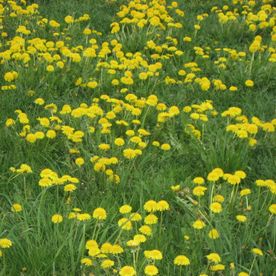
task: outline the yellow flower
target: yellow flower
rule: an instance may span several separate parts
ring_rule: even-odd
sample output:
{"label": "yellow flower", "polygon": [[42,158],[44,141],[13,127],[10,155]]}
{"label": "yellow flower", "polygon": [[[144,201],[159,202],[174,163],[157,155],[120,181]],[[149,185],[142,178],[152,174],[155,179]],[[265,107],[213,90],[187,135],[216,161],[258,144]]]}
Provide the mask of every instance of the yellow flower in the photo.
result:
{"label": "yellow flower", "polygon": [[2,238],[1,240],[0,238],[0,248],[10,248],[12,245],[12,241],[6,238]]}
{"label": "yellow flower", "polygon": [[107,214],[105,210],[106,209],[100,208],[96,208],[93,212],[93,218],[99,220],[105,220],[107,216]]}
{"label": "yellow flower", "polygon": [[148,259],[157,260],[161,260],[163,257],[162,252],[158,250],[145,250],[144,252],[144,256]]}
{"label": "yellow flower", "polygon": [[210,230],[208,234],[209,238],[211,239],[215,239],[219,238],[220,235],[218,231],[214,228]]}
{"label": "yellow flower", "polygon": [[46,67],[46,71],[51,72],[53,72],[55,70],[53,65],[49,65]]}
{"label": "yellow flower", "polygon": [[238,276],[248,276],[250,275],[246,272],[242,272],[238,273]]}
{"label": "yellow flower", "polygon": [[174,185],[170,186],[171,190],[175,192],[176,192],[180,191],[181,187],[178,183],[177,185]]}
{"label": "yellow flower", "polygon": [[247,217],[243,215],[237,215],[236,218],[239,222],[245,222],[247,219]]}
{"label": "yellow flower", "polygon": [[120,207],[119,212],[122,214],[127,214],[131,212],[132,211],[132,207],[129,205],[124,205]]}
{"label": "yellow flower", "polygon": [[144,219],[144,223],[148,225],[156,224],[158,221],[158,217],[153,214],[151,214],[147,215]]}
{"label": "yellow flower", "polygon": [[215,253],[211,253],[206,256],[208,260],[215,263],[219,263],[221,260],[221,256],[220,258],[219,254]]}
{"label": "yellow flower", "polygon": [[80,157],[75,160],[75,164],[80,167],[85,163],[84,159]]}
{"label": "yellow flower", "polygon": [[224,202],[224,197],[222,195],[218,194],[214,196],[213,199],[214,202],[220,202],[220,203]]}
{"label": "yellow flower", "polygon": [[157,203],[157,210],[161,212],[165,211],[170,209],[170,207],[167,201],[163,200],[162,200],[158,202]]}
{"label": "yellow flower", "polygon": [[222,206],[221,204],[217,202],[213,202],[212,204],[211,202],[209,209],[210,207],[210,210],[214,213],[220,213],[222,210]]}
{"label": "yellow flower", "polygon": [[121,268],[119,272],[119,275],[122,276],[135,276],[136,274],[136,273],[135,269],[131,266],[125,266]]}
{"label": "yellow flower", "polygon": [[203,185],[205,182],[204,178],[200,177],[197,177],[193,179],[193,183],[199,185]]}
{"label": "yellow flower", "polygon": [[98,147],[99,149],[104,150],[105,150],[105,151],[110,149],[110,145],[108,144],[100,144]]}
{"label": "yellow flower", "polygon": [[132,213],[130,216],[130,220],[133,221],[138,221],[142,220],[142,216],[138,213]]}
{"label": "yellow flower", "polygon": [[222,264],[217,264],[210,267],[211,272],[212,271],[221,271],[225,270],[225,266]]}
{"label": "yellow flower", "polygon": [[15,125],[15,121],[13,119],[9,118],[8,118],[5,123],[6,127],[11,127],[9,126]]}
{"label": "yellow flower", "polygon": [[174,261],[174,265],[182,266],[186,266],[190,265],[190,261],[189,258],[188,258],[184,255],[177,255],[179,256],[175,257]]}
{"label": "yellow flower", "polygon": [[273,214],[275,215],[276,213],[276,204],[271,204],[269,207],[269,211]]}
{"label": "yellow flower", "polygon": [[77,214],[76,216],[77,220],[81,221],[85,221],[90,220],[91,216],[89,215],[91,214],[85,213],[81,214]]}
{"label": "yellow flower", "polygon": [[168,151],[172,148],[171,147],[170,145],[166,143],[167,144],[162,144],[160,148],[164,151]]}
{"label": "yellow flower", "polygon": [[240,192],[241,197],[246,196],[250,194],[251,194],[251,190],[249,189],[242,189]]}
{"label": "yellow flower", "polygon": [[206,225],[202,220],[199,219],[195,221],[192,226],[194,227],[192,228],[199,230],[203,229]]}
{"label": "yellow flower", "polygon": [[71,16],[69,15],[65,17],[64,20],[67,24],[70,24],[74,22],[74,18]]}
{"label": "yellow flower", "polygon": [[48,130],[46,133],[46,137],[50,139],[54,139],[56,136],[56,132],[53,130]]}
{"label": "yellow flower", "polygon": [[86,266],[92,266],[93,263],[91,259],[86,257],[87,258],[82,258],[81,260],[81,264],[84,264]]}
{"label": "yellow flower", "polygon": [[101,263],[101,267],[104,269],[110,268],[110,267],[114,266],[114,261],[110,260],[111,259],[106,259],[107,260],[103,260]]}
{"label": "yellow flower", "polygon": [[254,86],[254,82],[251,80],[246,80],[245,83],[246,86],[249,87],[253,87]]}
{"label": "yellow flower", "polygon": [[14,203],[11,208],[12,212],[21,212],[23,208],[22,207],[20,204],[16,203]]}
{"label": "yellow flower", "polygon": [[51,219],[54,224],[58,224],[62,222],[63,220],[63,219],[62,215],[58,214],[54,214]]}
{"label": "yellow flower", "polygon": [[124,139],[120,138],[116,138],[114,141],[114,144],[117,146],[123,146],[125,143]]}
{"label": "yellow flower", "polygon": [[152,234],[152,230],[150,226],[146,225],[142,225],[139,229],[139,233],[140,232],[145,235],[147,236],[151,236]]}
{"label": "yellow flower", "polygon": [[124,157],[128,159],[134,159],[137,155],[135,151],[136,150],[134,150],[130,148],[126,149],[123,151],[123,153]]}
{"label": "yellow flower", "polygon": [[90,81],[87,83],[87,87],[93,89],[97,87],[98,85],[99,84],[95,81]]}
{"label": "yellow flower", "polygon": [[64,191],[67,192],[71,192],[77,189],[77,187],[73,184],[68,184],[64,186]]}
{"label": "yellow flower", "polygon": [[253,254],[261,256],[263,256],[263,253],[261,249],[257,248],[254,248],[251,250]]}
{"label": "yellow flower", "polygon": [[144,205],[144,210],[146,210],[148,212],[153,212],[157,211],[158,206],[156,201],[152,200],[147,201]]}
{"label": "yellow flower", "polygon": [[16,78],[17,80],[18,74],[16,71],[12,71],[10,72],[6,72],[4,75],[4,80],[8,82],[11,82],[15,80]]}
{"label": "yellow flower", "polygon": [[124,230],[128,231],[132,230],[132,225],[131,221],[127,218],[121,218],[118,222],[118,226]]}
{"label": "yellow flower", "polygon": [[34,103],[38,105],[44,105],[45,102],[44,99],[40,98],[38,98],[34,100]]}
{"label": "yellow flower", "polygon": [[141,234],[136,234],[133,239],[133,240],[138,242],[139,244],[145,242],[146,240],[146,236]]}
{"label": "yellow flower", "polygon": [[158,268],[154,265],[147,265],[144,270],[144,273],[149,276],[154,276],[158,274]]}
{"label": "yellow flower", "polygon": [[194,195],[199,197],[204,196],[205,192],[207,189],[206,187],[202,186],[198,186],[194,188],[192,192]]}

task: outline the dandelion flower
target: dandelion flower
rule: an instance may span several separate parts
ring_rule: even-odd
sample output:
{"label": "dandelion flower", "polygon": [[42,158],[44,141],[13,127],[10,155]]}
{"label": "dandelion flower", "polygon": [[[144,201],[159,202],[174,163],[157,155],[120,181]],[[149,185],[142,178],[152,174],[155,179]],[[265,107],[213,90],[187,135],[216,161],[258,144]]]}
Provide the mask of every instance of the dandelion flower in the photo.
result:
{"label": "dandelion flower", "polygon": [[175,257],[174,261],[174,265],[181,266],[186,266],[190,265],[190,261],[189,258],[188,258],[184,255],[180,255],[176,257]]}

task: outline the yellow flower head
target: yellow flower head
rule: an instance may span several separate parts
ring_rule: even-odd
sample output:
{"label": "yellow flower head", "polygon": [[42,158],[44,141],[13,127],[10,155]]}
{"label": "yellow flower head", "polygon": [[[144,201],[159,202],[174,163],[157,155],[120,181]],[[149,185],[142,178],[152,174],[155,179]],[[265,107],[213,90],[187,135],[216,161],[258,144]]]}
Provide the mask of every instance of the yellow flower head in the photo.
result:
{"label": "yellow flower head", "polygon": [[175,257],[174,261],[174,265],[181,266],[186,266],[190,265],[190,261],[189,258],[188,258],[184,255],[177,255],[179,256]]}

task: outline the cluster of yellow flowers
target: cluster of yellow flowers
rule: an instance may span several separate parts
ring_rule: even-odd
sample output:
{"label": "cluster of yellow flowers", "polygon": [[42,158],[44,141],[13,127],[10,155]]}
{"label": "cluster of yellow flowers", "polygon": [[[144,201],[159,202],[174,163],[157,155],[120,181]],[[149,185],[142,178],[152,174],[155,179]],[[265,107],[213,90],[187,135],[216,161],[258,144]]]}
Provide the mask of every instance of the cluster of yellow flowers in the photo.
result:
{"label": "cluster of yellow flowers", "polygon": [[[41,14],[38,4],[29,4],[24,0],[0,0],[0,34],[1,96],[8,104],[11,95],[18,98],[8,110],[0,134],[17,142],[9,173],[2,175],[9,186],[9,194],[5,196],[7,211],[0,226],[0,257],[16,248],[22,237],[13,239],[19,229],[24,232],[25,226],[41,234],[42,225],[47,225],[47,232],[55,234],[57,248],[53,268],[58,256],[69,243],[71,261],[81,274],[133,276],[138,275],[230,275],[251,276],[259,259],[273,256],[271,243],[262,241],[274,231],[267,230],[275,222],[276,208],[275,200],[276,182],[265,174],[256,176],[248,164],[242,164],[228,155],[228,148],[239,146],[254,156],[259,146],[273,145],[276,123],[276,118],[254,110],[248,111],[242,99],[264,85],[257,67],[272,69],[276,60],[275,43],[276,39],[275,8],[271,0],[236,0],[202,4],[202,11],[193,18],[183,10],[181,1],[152,0],[130,0],[118,7],[106,34],[95,30],[91,24],[91,14],[78,12],[58,19]],[[241,47],[235,46],[236,40],[227,45],[227,39],[219,41],[211,37],[218,33],[226,37],[235,30],[246,36]],[[156,169],[162,176],[160,186],[142,181],[156,177],[148,175]],[[216,134],[218,143],[209,152],[208,143]],[[226,149],[221,159],[217,155],[222,140]],[[16,229],[7,234],[6,221]],[[173,176],[164,169],[170,162]],[[176,167],[185,169],[179,174],[173,171]],[[16,149],[22,150],[18,161]],[[252,238],[243,238],[248,231]],[[50,206],[44,209],[44,200]],[[178,179],[180,184],[170,184]],[[208,29],[210,21],[214,29]],[[163,182],[171,188],[163,188]],[[269,72],[267,79],[272,80]]]}

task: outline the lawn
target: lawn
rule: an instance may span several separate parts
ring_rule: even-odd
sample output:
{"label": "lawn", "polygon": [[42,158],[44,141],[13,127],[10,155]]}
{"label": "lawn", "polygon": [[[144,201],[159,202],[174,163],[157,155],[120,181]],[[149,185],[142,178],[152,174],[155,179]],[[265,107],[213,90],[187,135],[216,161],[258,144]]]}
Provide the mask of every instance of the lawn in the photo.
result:
{"label": "lawn", "polygon": [[176,276],[180,275],[203,276],[209,275],[268,276],[275,275],[276,249],[276,149],[276,66],[276,10],[271,0],[204,0],[98,0],[0,1],[0,275],[65,275]]}

